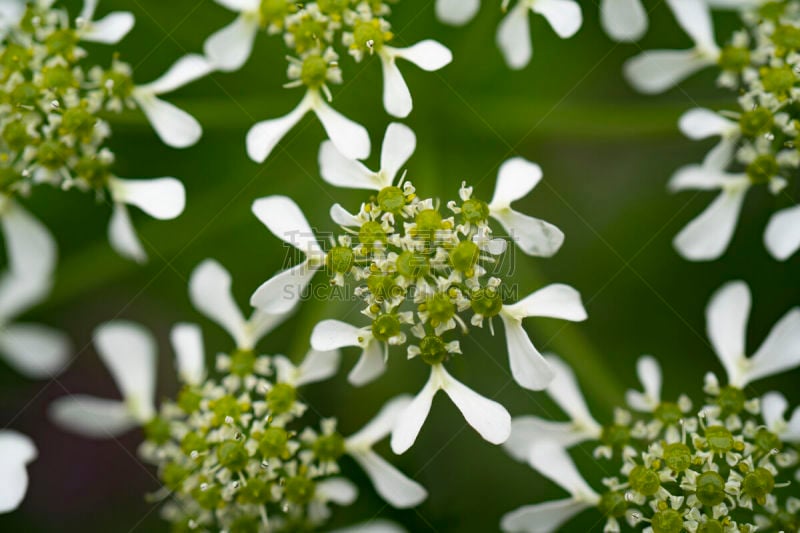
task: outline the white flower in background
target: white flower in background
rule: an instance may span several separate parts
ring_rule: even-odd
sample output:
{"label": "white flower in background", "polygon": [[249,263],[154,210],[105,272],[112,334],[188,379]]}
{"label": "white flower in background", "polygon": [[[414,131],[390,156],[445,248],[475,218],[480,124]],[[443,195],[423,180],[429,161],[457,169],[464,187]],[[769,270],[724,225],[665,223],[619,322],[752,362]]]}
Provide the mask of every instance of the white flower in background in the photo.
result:
{"label": "white flower in background", "polygon": [[480,7],[480,0],[437,0],[435,6],[435,11],[438,19],[447,24],[459,26],[467,23],[474,18]]}
{"label": "white flower in background", "polygon": [[402,454],[413,445],[429,413],[434,396],[441,390],[447,394],[471,426],[486,440],[493,444],[501,444],[508,438],[511,430],[511,421],[510,416],[504,407],[498,403],[482,396],[452,377],[441,364],[432,364],[430,377],[423,388],[414,399],[400,414],[392,431],[391,448],[396,454]]}
{"label": "white flower in background", "polygon": [[332,185],[345,188],[363,189],[379,191],[394,184],[398,174],[416,149],[416,137],[413,131],[407,126],[401,123],[391,123],[386,130],[382,146],[380,165],[379,171],[372,171],[359,161],[344,156],[331,141],[326,141],[321,144],[319,154],[319,163],[321,175],[324,180]]}
{"label": "white flower in background", "polygon": [[163,94],[174,91],[192,82],[209,74],[213,69],[210,63],[204,56],[197,54],[188,54],[175,62],[161,77],[147,84],[139,85],[134,88],[131,96],[147,117],[149,121],[163,142],[169,146],[176,148],[184,148],[194,145],[202,135],[202,128],[198,121],[188,113],[157,97]]}
{"label": "white flower in background", "polygon": [[781,393],[775,392],[771,392],[764,395],[761,400],[761,411],[768,430],[780,438],[780,440],[785,442],[800,443],[800,407],[795,408],[789,420],[784,418],[789,406],[787,399]]}
{"label": "white flower in background", "polygon": [[312,383],[326,380],[337,373],[340,360],[340,352],[336,350],[321,351],[312,349],[308,352],[299,366],[295,366],[286,356],[278,355],[273,357],[272,362],[276,368],[276,374],[277,382],[289,384],[296,388]]}
{"label": "white flower in background", "polygon": [[[509,67],[513,69],[523,69],[529,62],[533,53],[530,34],[529,11],[542,15],[548,22],[555,32],[562,38],[572,37],[580,28],[582,24],[582,14],[580,6],[573,0],[519,0],[502,21],[498,29],[496,40]],[[506,9],[511,0],[504,0],[503,7]]]}
{"label": "white flower in background", "polygon": [[800,249],[800,205],[778,211],[771,217],[766,229],[764,240],[765,245],[771,254],[777,259],[782,261],[786,260]]}
{"label": "white flower in background", "polygon": [[18,24],[24,14],[25,10],[26,2],[22,0],[2,0],[0,3],[0,39],[3,39],[7,33],[9,29]]}
{"label": "white flower in background", "polygon": [[427,498],[427,491],[420,485],[406,476],[379,455],[372,449],[375,444],[389,435],[401,414],[408,407],[412,400],[410,396],[402,395],[388,402],[370,422],[359,431],[345,440],[345,451],[364,469],[378,493],[383,499],[396,508],[410,508],[418,505]]}
{"label": "white flower in background", "polygon": [[374,337],[370,327],[358,328],[350,324],[336,320],[323,320],[314,327],[311,338],[311,346],[318,350],[333,350],[346,347],[356,346],[362,348],[362,353],[357,363],[348,375],[348,381],[355,386],[363,386],[373,381],[385,372],[388,353],[388,344],[383,343]]}
{"label": "white flower in background", "polygon": [[611,38],[617,41],[635,41],[641,38],[647,30],[648,24],[647,13],[640,0],[601,0],[600,7],[601,22],[604,30]]}
{"label": "white flower in background", "polygon": [[81,40],[106,44],[116,44],[130,32],[134,25],[135,19],[132,13],[115,11],[108,14],[99,20],[94,20],[94,15],[99,0],[84,0],[82,11],[76,21],[78,35]]}
{"label": "white flower in background", "polygon": [[4,429],[0,431],[0,481],[0,514],[13,511],[20,505],[27,491],[29,482],[26,466],[36,459],[38,451],[30,438],[16,431]]}
{"label": "white flower in background", "polygon": [[711,110],[703,108],[694,108],[683,114],[679,121],[679,128],[684,135],[693,140],[699,140],[716,136],[720,136],[720,141],[705,157],[703,164],[704,168],[720,171],[726,169],[734,160],[736,146],[742,136],[742,130],[739,123]]}
{"label": "white flower in background", "polygon": [[[706,309],[706,315],[708,336],[720,361],[725,369],[728,379],[728,385],[741,389],[754,381],[797,367],[800,363],[800,307],[796,307],[787,312],[770,331],[767,337],[752,357],[747,357],[746,346],[746,332],[751,303],[750,291],[744,281],[728,282],[713,295]],[[709,376],[713,385],[715,378]]]}
{"label": "white flower in background", "polygon": [[534,416],[524,416],[516,417],[512,420],[510,437],[503,445],[507,452],[518,461],[526,462],[529,458],[531,448],[536,442],[553,441],[566,449],[588,440],[599,440],[603,428],[592,416],[581,392],[574,374],[568,365],[555,356],[547,356],[546,360],[554,371],[555,377],[546,390],[548,394],[564,412],[568,414],[570,420],[565,422],[553,421]]}
{"label": "white flower in background", "polygon": [[694,42],[694,47],[687,50],[657,50],[645,51],[631,59],[624,66],[625,75],[634,88],[640,92],[653,94],[665,91],[701,69],[716,64],[721,53],[715,42],[710,10],[706,2],[695,0],[665,0],[673,12],[679,24]]}
{"label": "white flower in background", "polygon": [[175,361],[178,378],[182,383],[198,387],[202,385],[207,375],[203,338],[201,329],[197,324],[187,323],[177,323],[170,332],[170,341],[176,357]]}
{"label": "white flower in background", "polygon": [[277,237],[303,253],[307,258],[299,264],[278,274],[260,286],[253,294],[250,301],[252,306],[270,314],[278,314],[287,312],[293,308],[302,296],[305,289],[316,272],[325,266],[326,256],[299,207],[290,198],[283,196],[272,196],[255,200],[251,210],[261,222]]}
{"label": "white flower in background", "polygon": [[347,527],[341,528],[331,531],[331,533],[404,533],[407,531],[404,528],[394,523],[387,520],[375,519],[367,522]]}
{"label": "white flower in background", "polygon": [[643,387],[643,391],[630,390],[626,391],[626,403],[632,408],[641,412],[654,412],[661,403],[662,376],[660,367],[656,359],[649,355],[640,357],[637,363],[637,373],[639,380]]}
{"label": "white flower in background", "polygon": [[107,182],[114,208],[108,230],[109,241],[114,249],[122,256],[141,263],[147,261],[147,255],[135,231],[127,209],[127,205],[133,205],[155,218],[161,220],[171,220],[180,215],[185,207],[185,190],[183,184],[177,179],[170,177],[130,180],[111,176]]}
{"label": "white flower in background", "polygon": [[94,331],[94,341],[98,354],[107,367],[120,391],[123,400],[115,400],[80,394],[64,396],[54,401],[49,408],[49,415],[56,424],[65,429],[90,438],[108,438],[120,435],[134,428],[145,424],[155,417],[156,344],[152,335],[140,325],[119,320],[102,324]]}
{"label": "white flower in background", "polygon": [[228,72],[240,69],[251,55],[255,38],[259,28],[260,18],[259,9],[261,4],[261,0],[214,0],[219,4],[239,14],[233,22],[214,33],[204,42],[204,53],[215,69]]}
{"label": "white flower in background", "polygon": [[[543,441],[532,446],[528,456],[528,463],[540,473],[564,489],[570,494],[569,498],[537,504],[523,506],[503,516],[501,523],[502,531],[509,532],[551,533],[558,530],[562,524],[583,511],[597,506],[602,498],[590,487],[577,470],[574,463],[562,446],[552,441]],[[608,521],[616,521],[612,517]],[[608,526],[604,531],[609,531]]]}
{"label": "white flower in background", "polygon": [[529,295],[515,304],[503,305],[499,315],[504,324],[511,371],[516,382],[523,387],[532,390],[543,390],[554,380],[555,374],[550,365],[535,347],[522,326],[522,319],[529,317],[552,317],[577,322],[585,320],[587,315],[579,293],[572,287],[561,284],[551,284]]}
{"label": "white flower in background", "polygon": [[17,371],[30,378],[45,378],[59,373],[67,362],[70,345],[68,338],[61,332],[41,324],[15,323],[14,319],[40,302],[49,294],[52,284],[51,278],[56,262],[56,245],[49,231],[18,204],[3,196],[0,200],[0,223],[4,237],[9,267],[0,277],[0,356]]}

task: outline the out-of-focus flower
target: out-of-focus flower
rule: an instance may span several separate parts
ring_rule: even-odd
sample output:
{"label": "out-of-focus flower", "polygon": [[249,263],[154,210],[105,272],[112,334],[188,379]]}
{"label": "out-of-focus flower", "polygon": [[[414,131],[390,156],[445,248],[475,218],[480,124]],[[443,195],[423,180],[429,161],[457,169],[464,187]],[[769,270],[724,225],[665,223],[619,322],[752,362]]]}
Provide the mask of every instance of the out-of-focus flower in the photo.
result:
{"label": "out-of-focus flower", "polygon": [[27,471],[27,465],[37,458],[37,449],[30,438],[16,431],[4,429],[0,431],[0,481],[0,513],[5,513],[15,510],[23,500],[27,491],[29,482]]}

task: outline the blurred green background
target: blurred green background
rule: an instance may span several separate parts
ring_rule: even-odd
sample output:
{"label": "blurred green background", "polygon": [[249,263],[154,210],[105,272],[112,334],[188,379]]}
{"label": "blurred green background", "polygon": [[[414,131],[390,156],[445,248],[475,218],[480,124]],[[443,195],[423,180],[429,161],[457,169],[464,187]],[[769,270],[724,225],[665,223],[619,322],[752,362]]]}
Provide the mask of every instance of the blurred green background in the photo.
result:
{"label": "blurred green background", "polygon": [[[568,239],[552,260],[517,256],[515,279],[523,295],[552,280],[570,284],[582,292],[591,319],[581,324],[529,318],[525,325],[538,348],[558,353],[574,366],[597,420],[606,421],[627,387],[637,386],[634,362],[644,352],[657,356],[665,368],[665,398],[684,392],[701,401],[702,374],[722,371],[705,338],[704,308],[709,297],[725,280],[746,279],[755,294],[747,347],[754,350],[781,315],[800,301],[800,254],[782,264],[768,256],[761,239],[770,212],[784,204],[758,189],[749,195],[730,251],[718,261],[700,264],[683,261],[672,249],[671,238],[713,198],[711,193],[669,195],[664,185],[678,166],[699,161],[712,144],[684,140],[675,127],[681,112],[695,105],[730,106],[731,94],[714,89],[714,73],[706,71],[664,95],[650,98],[635,94],[621,77],[621,65],[642,48],[689,46],[665,5],[652,1],[651,31],[639,45],[613,43],[600,31],[595,1],[582,2],[586,22],[575,38],[560,41],[540,17],[533,18],[534,61],[521,73],[507,69],[493,41],[501,13],[494,1],[485,2],[477,18],[465,28],[448,28],[435,20],[432,0],[398,2],[392,20],[400,45],[434,37],[452,49],[456,60],[439,73],[425,73],[411,65],[401,66],[416,102],[408,123],[417,133],[419,144],[408,173],[422,195],[454,199],[462,179],[475,184],[479,197],[490,198],[499,164],[513,153],[541,164],[545,180],[516,207],[562,227]],[[47,403],[68,391],[115,397],[118,393],[90,344],[92,328],[104,321],[122,317],[142,322],[157,334],[161,345],[159,396],[168,398],[177,389],[167,334],[173,322],[189,320],[203,323],[208,353],[231,348],[226,333],[191,309],[186,284],[190,272],[203,258],[215,257],[233,273],[235,292],[243,306],[254,288],[281,267],[286,249],[250,213],[252,200],[270,194],[287,194],[297,201],[317,228],[332,231],[326,208],[336,200],[355,209],[362,193],[328,187],[319,177],[316,154],[325,132],[312,116],[291,132],[264,166],[251,162],[244,152],[244,135],[254,121],[285,114],[300,100],[301,90],[285,90],[284,50],[278,38],[260,35],[254,55],[241,72],[211,76],[167,97],[196,116],[206,129],[201,142],[181,152],[162,146],[140,113],[115,118],[112,144],[120,177],[178,176],[188,188],[187,211],[174,222],[156,222],[137,212],[134,220],[152,260],[143,268],[115,256],[105,239],[109,209],[88,195],[40,189],[28,204],[57,235],[62,260],[51,299],[24,318],[62,327],[74,340],[75,363],[55,382],[30,382],[0,365],[0,422],[33,436],[41,454],[29,468],[32,487],[19,511],[0,517],[1,531],[163,531],[168,529],[144,494],[158,487],[153,471],[137,462],[138,431],[115,441],[88,441],[56,429],[44,418]],[[396,520],[412,531],[495,531],[502,514],[520,505],[563,496],[563,491],[480,438],[441,394],[414,448],[393,462],[428,488],[431,497],[416,510],[396,511],[382,504],[357,466],[346,462],[346,471],[363,489],[356,505],[335,512],[333,525],[343,525],[378,516]],[[155,78],[183,53],[200,51],[204,38],[234,17],[211,0],[103,0],[99,13],[122,8],[136,13],[137,26],[118,49],[142,82]],[[345,376],[356,360],[357,350],[347,350],[337,378],[304,391],[306,400],[324,415],[337,415],[345,435],[362,426],[392,395],[421,389],[428,369],[393,351],[386,376],[359,390],[346,385]],[[510,378],[503,336],[481,331],[462,343],[464,354],[449,365],[454,375],[481,393],[499,400],[515,415],[563,416],[544,394],[521,390]],[[345,85],[333,88],[336,108],[366,126],[372,134],[374,167],[388,118],[381,106],[381,72],[376,58],[357,65],[348,57],[342,59]],[[313,324],[325,317],[357,316],[345,304],[305,303],[296,316],[260,344],[263,352],[303,356]],[[752,394],[779,388],[798,401],[798,371],[755,384]],[[566,531],[601,531],[599,516],[589,511],[568,525]],[[605,474],[584,449],[574,454],[595,486]],[[721,39],[729,34],[736,20],[722,16],[717,27]],[[106,62],[110,50],[91,46],[92,58]],[[391,454],[385,441],[378,451]]]}

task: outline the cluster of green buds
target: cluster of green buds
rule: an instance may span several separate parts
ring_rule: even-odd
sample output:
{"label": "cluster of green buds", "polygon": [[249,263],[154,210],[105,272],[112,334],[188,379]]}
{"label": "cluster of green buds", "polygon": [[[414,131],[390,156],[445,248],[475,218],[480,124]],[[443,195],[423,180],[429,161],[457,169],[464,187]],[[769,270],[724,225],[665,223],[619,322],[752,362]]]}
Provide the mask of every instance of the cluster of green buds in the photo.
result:
{"label": "cluster of green buds", "polygon": [[[474,196],[472,188],[462,184],[458,199],[443,205],[436,199],[419,197],[410,181],[397,175],[415,148],[415,134],[404,125],[390,124],[384,143],[381,170],[374,172],[342,155],[330,141],[323,144],[320,156],[323,178],[336,185],[376,190],[354,215],[337,203],[331,209],[331,218],[345,231],[323,248],[296,203],[279,195],[256,200],[252,211],[278,237],[303,253],[304,261],[267,281],[252,295],[251,304],[266,313],[284,312],[309,295],[307,288],[315,272],[325,269],[337,290],[334,294],[354,295],[360,302],[361,313],[370,323],[359,327],[337,320],[326,320],[315,326],[310,344],[318,351],[352,346],[362,349],[362,356],[348,378],[355,385],[364,385],[383,374],[392,346],[402,347],[408,359],[418,359],[431,367],[431,379],[421,394],[428,397],[441,388],[451,396],[453,387],[464,387],[443,370],[446,363],[462,351],[460,340],[473,327],[480,327],[499,318],[504,324],[512,373],[521,386],[535,390],[546,388],[553,374],[522,328],[523,317],[546,316],[578,321],[586,317],[578,292],[560,283],[548,286],[516,302],[515,286],[502,280],[504,274],[512,274],[514,262],[505,257],[509,240],[529,255],[552,256],[563,242],[563,234],[553,225],[513,210],[509,204],[527,195],[541,179],[540,167],[519,157],[502,164],[495,193],[489,203]],[[484,433],[480,423],[472,424],[491,442],[505,441],[504,423]],[[395,441],[395,452],[405,451],[416,437],[417,426],[402,443]],[[508,416],[502,407],[491,401],[491,411],[504,421]],[[498,222],[508,238],[494,237],[491,220]]]}
{"label": "cluster of green buds", "polygon": [[[657,361],[649,356],[641,357],[636,368],[644,391],[628,390],[626,407],[617,409],[611,424],[602,425],[593,419],[570,368],[558,359],[550,359],[559,372],[548,393],[571,418],[567,422],[555,422],[531,416],[516,418],[506,448],[514,458],[525,462],[570,493],[569,499],[522,507],[504,516],[502,526],[505,531],[552,531],[582,511],[593,507],[606,518],[605,531],[620,531],[623,525],[655,533],[752,533],[756,531],[800,532],[800,408],[787,420],[788,401],[779,393],[771,391],[760,398],[748,396],[745,387],[752,381],[800,365],[800,308],[791,309],[776,325],[759,350],[748,359],[737,351],[746,317],[749,294],[744,283],[731,283],[722,288],[711,302],[708,312],[710,338],[728,374],[728,384],[723,386],[711,372],[705,377],[705,399],[697,409],[685,394],[674,401],[661,399],[662,375]],[[603,491],[596,492],[578,471],[567,450],[581,442],[594,447],[594,457],[603,473]]]}
{"label": "cluster of green buds", "polygon": [[692,189],[720,191],[717,199],[676,237],[675,246],[682,255],[691,260],[712,260],[723,254],[732,239],[746,192],[756,186],[764,186],[778,198],[777,204],[782,208],[772,216],[764,236],[765,246],[776,259],[785,260],[800,248],[800,207],[792,196],[791,182],[796,180],[800,160],[797,104],[800,98],[800,2],[794,1],[732,3],[728,6],[738,9],[742,25],[721,49],[715,44],[709,10],[702,2],[685,13],[676,12],[677,19],[697,44],[694,49],[683,51],[648,51],[632,59],[626,66],[628,76],[634,86],[645,92],[659,92],[673,86],[685,76],[704,67],[715,65],[720,69],[718,85],[736,91],[737,106],[718,111],[704,108],[691,109],[680,120],[681,131],[692,140],[720,136],[720,141],[709,153],[702,164],[684,167],[677,172],[669,185],[673,191]]}

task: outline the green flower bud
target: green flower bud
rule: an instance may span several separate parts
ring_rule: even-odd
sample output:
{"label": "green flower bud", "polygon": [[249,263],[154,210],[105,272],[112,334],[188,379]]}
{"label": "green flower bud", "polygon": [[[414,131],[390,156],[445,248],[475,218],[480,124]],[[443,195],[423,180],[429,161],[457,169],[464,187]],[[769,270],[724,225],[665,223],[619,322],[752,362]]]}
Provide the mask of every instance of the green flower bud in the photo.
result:
{"label": "green flower bud", "polygon": [[440,364],[446,361],[449,356],[444,340],[440,337],[435,335],[426,335],[420,342],[420,355],[422,360],[426,363],[430,365]]}
{"label": "green flower bud", "polygon": [[706,428],[705,433],[706,442],[711,451],[716,454],[722,455],[732,450],[735,442],[731,433],[726,427],[717,425]]}
{"label": "green flower bud", "polygon": [[396,292],[399,292],[400,288],[395,283],[394,279],[390,275],[374,274],[367,277],[367,286],[371,294],[379,301],[390,299],[394,297]]}
{"label": "green flower bud", "polygon": [[699,501],[705,505],[710,506],[714,506],[720,504],[725,498],[725,481],[719,473],[711,470],[701,473],[696,480],[696,495]]}
{"label": "green flower bud", "polygon": [[629,481],[632,488],[636,491],[645,496],[651,496],[658,492],[660,485],[660,479],[658,473],[646,467],[638,465],[629,473]]}
{"label": "green flower bud", "polygon": [[503,303],[497,290],[491,287],[486,287],[472,292],[470,296],[472,310],[477,314],[489,318],[493,317],[499,314],[503,307]]}
{"label": "green flower bud", "polygon": [[461,241],[450,253],[450,260],[453,267],[457,270],[464,273],[469,276],[474,272],[474,268],[478,261],[480,256],[480,249],[473,241]]}
{"label": "green flower bud", "polygon": [[744,136],[754,137],[765,134],[771,131],[774,125],[774,118],[771,111],[763,107],[759,107],[741,114],[739,121],[739,126]]}
{"label": "green flower bud", "polygon": [[359,242],[368,248],[370,248],[377,242],[386,243],[386,234],[379,222],[375,221],[368,221],[363,224],[359,230],[358,239],[359,237]]}
{"label": "green flower bud", "polygon": [[288,433],[285,429],[277,427],[269,427],[264,431],[259,440],[259,451],[264,458],[277,457],[283,457],[287,450],[287,446],[289,439]]}
{"label": "green flower bud", "polygon": [[603,515],[607,517],[619,518],[624,516],[628,505],[623,493],[614,491],[603,493],[597,507]]}
{"label": "green flower bud", "polygon": [[763,184],[767,183],[780,172],[780,168],[774,156],[770,154],[762,154],[755,159],[746,167],[746,172],[752,183],[757,184]]}
{"label": "green flower bud", "polygon": [[234,441],[225,441],[218,447],[216,452],[219,463],[223,466],[234,472],[239,471],[245,468],[247,464],[249,456],[242,443]]}
{"label": "green flower bud", "polygon": [[668,509],[654,513],[651,523],[654,533],[679,533],[684,530],[682,517],[676,510]]}
{"label": "green flower bud", "polygon": [[295,388],[288,384],[284,383],[278,383],[270,389],[266,396],[269,411],[275,414],[283,414],[289,412],[296,402],[296,392]]}
{"label": "green flower bud", "polygon": [[314,482],[306,477],[298,476],[294,476],[286,480],[284,489],[286,498],[291,502],[300,505],[304,505],[310,502],[314,496],[316,487]]}
{"label": "green flower bud", "polygon": [[455,315],[455,306],[451,301],[447,294],[439,293],[427,300],[425,306],[430,318],[431,323],[434,327],[447,322]]}
{"label": "green flower bud", "polygon": [[381,28],[380,19],[372,19],[368,21],[357,21],[353,30],[353,47],[364,52],[379,51],[383,46],[385,42],[389,41],[392,37],[391,32],[384,32]]}
{"label": "green flower bud", "polygon": [[787,65],[776,67],[763,67],[760,72],[761,74],[761,80],[765,90],[775,94],[779,97],[786,97],[795,84],[796,78],[795,74],[791,67]]}
{"label": "green flower bud", "polygon": [[775,482],[774,477],[770,471],[763,467],[759,467],[745,475],[742,484],[742,489],[744,493],[756,500],[759,504],[764,505],[766,502],[766,497],[771,493],[775,486]]}
{"label": "green flower bud", "polygon": [[689,469],[692,463],[692,454],[689,448],[685,444],[678,442],[665,445],[663,456],[666,466],[674,472],[683,472]]}
{"label": "green flower bud", "polygon": [[670,402],[663,402],[655,409],[654,416],[666,425],[676,425],[683,418],[683,414],[678,405]]}
{"label": "green flower bud", "polygon": [[387,212],[397,215],[401,213],[403,208],[406,204],[406,199],[402,190],[398,187],[392,186],[388,186],[380,190],[377,196],[377,202],[381,210]]}
{"label": "green flower bud", "polygon": [[156,416],[146,423],[143,428],[146,438],[150,441],[158,445],[164,444],[171,439],[169,423],[161,417]]}
{"label": "green flower bud", "polygon": [[209,447],[208,443],[205,437],[195,432],[188,432],[181,440],[180,446],[183,453],[187,456],[191,456],[193,452],[201,453],[207,451]]}
{"label": "green flower bud", "polygon": [[334,246],[328,253],[326,257],[326,263],[329,269],[333,273],[337,273],[344,274],[350,271],[355,262],[354,252],[349,248],[344,246]]}
{"label": "green flower bud", "polygon": [[487,220],[489,216],[489,208],[487,203],[477,199],[469,199],[464,202],[461,207],[461,216],[464,223],[478,223]]}
{"label": "green flower bud", "polygon": [[312,450],[316,458],[323,462],[334,461],[338,460],[345,452],[345,447],[344,438],[336,432],[329,435],[322,435],[313,443]]}
{"label": "green flower bud", "polygon": [[231,362],[230,372],[235,375],[242,377],[252,374],[253,372],[256,360],[256,356],[253,350],[244,350],[238,349],[230,355]]}
{"label": "green flower bud", "polygon": [[259,8],[259,22],[262,27],[273,25],[282,28],[285,17],[296,10],[296,3],[289,0],[261,0]]}
{"label": "green flower bud", "polygon": [[185,385],[178,395],[177,404],[185,413],[190,414],[196,411],[199,407],[202,400],[202,394],[193,387],[189,385]]}
{"label": "green flower bud", "polygon": [[404,250],[398,257],[396,262],[397,266],[397,272],[407,279],[412,280],[425,276],[429,273],[429,262],[427,257],[421,253]]}
{"label": "green flower bud", "polygon": [[375,318],[371,327],[372,333],[375,339],[384,342],[400,334],[401,326],[399,319],[394,314],[382,314]]}
{"label": "green flower bud", "polygon": [[327,82],[328,63],[325,59],[318,55],[310,55],[304,59],[302,64],[300,78],[304,85],[312,89],[318,89]]}

